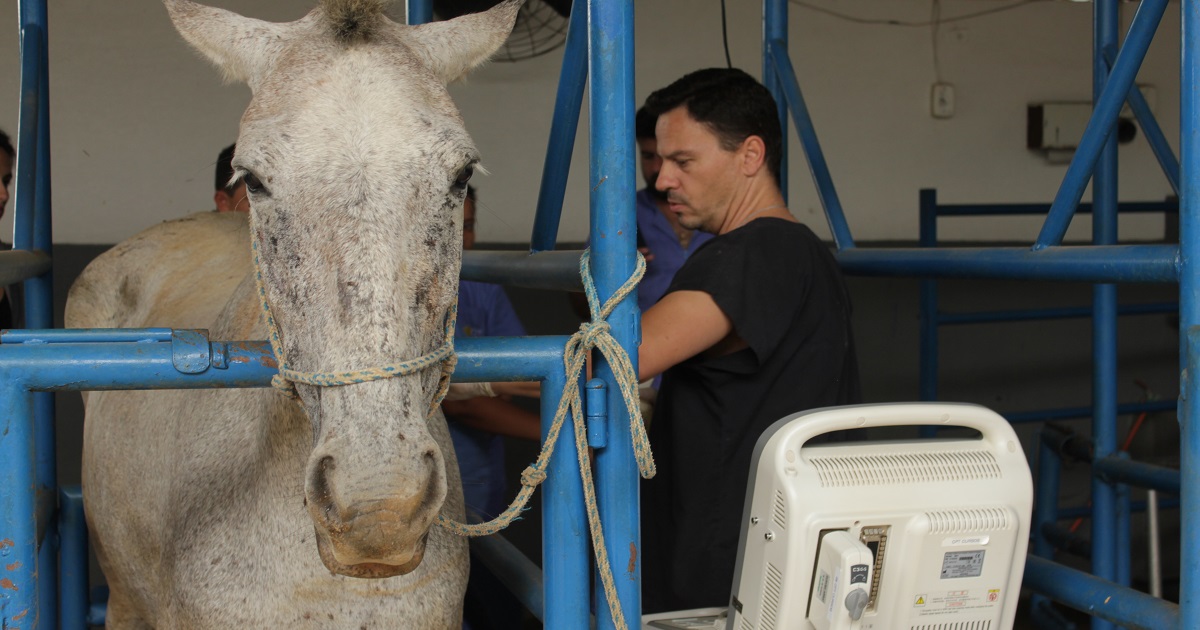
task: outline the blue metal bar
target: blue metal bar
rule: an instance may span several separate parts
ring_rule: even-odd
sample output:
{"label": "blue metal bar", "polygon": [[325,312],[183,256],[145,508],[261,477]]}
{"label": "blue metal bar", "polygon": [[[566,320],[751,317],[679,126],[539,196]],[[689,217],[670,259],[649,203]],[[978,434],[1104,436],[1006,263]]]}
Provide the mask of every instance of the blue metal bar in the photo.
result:
{"label": "blue metal bar", "polygon": [[[591,170],[589,179],[591,218],[592,269],[600,302],[607,300],[634,272],[636,251],[634,121],[634,28],[632,0],[588,1],[589,33]],[[639,477],[632,447],[629,412],[625,408],[619,384],[609,364],[604,360],[594,363],[593,376],[604,380],[609,387],[609,446],[596,451],[597,504],[616,585],[617,597],[628,627],[641,626],[641,574],[639,524]],[[630,357],[636,375],[640,317],[635,294],[628,295],[608,317],[613,336]],[[594,592],[597,629],[604,630],[615,627],[602,586],[597,581]]]}
{"label": "blue metal bar", "polygon": [[779,76],[774,70],[771,51],[772,46],[779,46],[786,50],[788,39],[788,0],[763,0],[762,54],[763,58],[762,74],[763,84],[773,96],[776,102],[782,137],[779,187],[786,204],[788,199],[788,131],[789,127],[787,106]]}
{"label": "blue metal bar", "polygon": [[531,288],[582,292],[583,288],[580,272],[580,256],[583,252],[576,250],[534,252],[464,251],[461,275],[463,279]]}
{"label": "blue metal bar", "polygon": [[21,329],[0,331],[0,344],[43,343],[84,343],[107,342],[171,342],[173,330],[169,328],[146,328],[144,329]]}
{"label": "blue metal bar", "polygon": [[[564,430],[548,467],[548,478],[544,484],[542,548],[544,576],[544,627],[549,628],[586,629],[589,623],[590,549],[582,486],[579,480],[576,445],[571,430]],[[568,378],[563,367],[560,351],[556,372],[549,373],[543,383],[541,400],[542,438],[544,442]]]}
{"label": "blue metal bar", "polygon": [[1103,620],[1119,623],[1125,627],[1140,630],[1161,630],[1169,628],[1194,627],[1181,624],[1181,607],[1175,604],[1035,556],[1029,556],[1026,561],[1023,585],[1047,596],[1054,600]]}
{"label": "blue metal bar", "polygon": [[54,592],[39,593],[37,574],[39,570],[35,500],[36,486],[32,396],[12,370],[0,369],[0,464],[0,535],[0,628],[38,628],[40,618],[39,594],[53,600]]}
{"label": "blue metal bar", "polygon": [[[1148,142],[1167,179],[1176,195],[1180,195],[1180,166],[1155,117],[1138,86],[1134,84],[1131,88],[1126,100],[1139,123]],[[1106,48],[1104,52],[1105,60],[1110,66],[1116,58],[1112,48]]]}
{"label": "blue metal bar", "polygon": [[[1131,533],[1131,487],[1126,484],[1117,484],[1116,490],[1117,524],[1116,536],[1117,546],[1116,567],[1117,583],[1127,587],[1131,586],[1132,582],[1131,551],[1132,538]],[[1128,460],[1128,454],[1124,452],[1118,452],[1118,456],[1123,456]]]}
{"label": "blue metal bar", "polygon": [[[1100,102],[1108,82],[1119,80],[1111,76],[1102,51],[1119,44],[1119,0],[1095,0],[1094,5],[1093,97],[1095,111],[1100,112],[1102,106],[1114,107],[1118,111],[1101,119],[1103,126],[1096,130],[1105,140],[1093,167],[1092,197],[1094,206],[1092,226],[1094,246],[1113,245],[1117,240],[1117,143],[1113,133],[1119,108],[1131,88],[1141,56],[1129,76],[1129,84],[1119,88],[1119,95],[1109,97],[1116,105]],[[1093,316],[1092,337],[1093,353],[1092,430],[1095,460],[1099,461],[1117,452],[1116,386],[1117,376],[1117,292],[1114,284],[1098,284],[1093,289]],[[1129,550],[1119,548],[1119,500],[1116,485],[1093,473],[1092,486],[1093,519],[1092,524],[1092,574],[1120,584],[1120,556]],[[1107,630],[1111,624],[1097,620],[1092,623],[1093,630]],[[1147,48],[1154,32],[1152,28],[1144,39]],[[1071,208],[1078,204],[1079,196],[1071,200]]]}
{"label": "blue metal bar", "polygon": [[[946,325],[988,323],[1065,319],[1091,317],[1093,313],[1092,307],[1066,307],[1062,308],[1034,309],[978,312],[966,313],[942,313],[938,319],[938,325]],[[1178,302],[1119,305],[1117,311],[1118,316],[1174,313],[1178,311]]]}
{"label": "blue metal bar", "polygon": [[[557,90],[555,106],[539,192],[530,248],[532,253],[554,251],[560,222],[584,92],[587,81],[587,17],[585,0],[574,0],[568,30]],[[635,142],[632,133],[628,142]]]}
{"label": "blue metal bar", "polygon": [[1178,278],[1179,249],[1173,245],[1115,245],[1058,247],[1035,251],[1019,247],[934,248],[926,250],[907,248],[857,248],[839,251],[836,256],[846,274],[903,277],[943,277],[1029,279],[1098,282],[1175,282]]}
{"label": "blue metal bar", "polygon": [[431,22],[433,13],[432,8],[432,0],[406,0],[406,14],[408,25],[417,25]]}
{"label": "blue metal bar", "polygon": [[854,248],[854,242],[835,188],[812,121],[801,92],[785,43],[773,41],[770,47],[771,59],[791,113],[820,199],[836,245],[839,251]]}
{"label": "blue metal bar", "polygon": [[517,598],[540,622],[544,619],[543,573],[541,569],[505,538],[499,534],[489,536],[477,537],[470,540],[471,551]]}
{"label": "blue metal bar", "polygon": [[[34,218],[37,182],[37,170],[39,147],[37,142],[40,107],[40,57],[37,53],[41,48],[44,31],[37,23],[21,27],[21,105],[19,111],[15,181],[15,209],[13,243],[15,249],[32,250],[34,238]],[[22,2],[21,7],[23,12],[32,3]]]}
{"label": "blue metal bar", "polygon": [[[1085,418],[1091,418],[1093,410],[1091,407],[1071,407],[1065,408],[1034,410],[1022,412],[1000,413],[1004,418],[1013,424],[1054,420]],[[1125,415],[1149,411],[1166,411],[1175,409],[1176,402],[1171,400],[1153,401],[1117,405],[1117,415]]]}
{"label": "blue metal bar", "polygon": [[[1045,440],[1039,440],[1035,499],[1031,536],[1030,554],[1050,560],[1054,558],[1054,544],[1046,537],[1045,527],[1054,525],[1058,518],[1058,496],[1060,487],[1061,465],[1061,458],[1054,448]],[[1048,599],[1044,595],[1034,594],[1031,600],[1031,608],[1035,617],[1052,614]]]}
{"label": "blue metal bar", "polygon": [[1180,470],[1130,460],[1127,454],[1119,453],[1102,458],[1098,457],[1093,461],[1093,474],[1104,478],[1113,483],[1123,483],[1139,487],[1153,489],[1166,493],[1179,494],[1181,489]]}
{"label": "blue metal bar", "polygon": [[[1195,404],[1200,392],[1200,316],[1200,274],[1195,258],[1200,251],[1200,167],[1197,142],[1200,119],[1200,1],[1186,0],[1181,3],[1181,109],[1180,114],[1181,164],[1180,261],[1180,351],[1182,374],[1181,378],[1180,431],[1181,476],[1194,481],[1200,474],[1200,424],[1200,407]],[[1190,482],[1181,490],[1180,611],[1180,628],[1200,628],[1200,562],[1193,561],[1200,553],[1200,484]]]}
{"label": "blue metal bar", "polygon": [[[1081,518],[1090,518],[1091,514],[1091,510],[1090,506],[1074,506],[1076,507],[1060,508],[1058,514],[1058,520],[1063,520]],[[1181,505],[1178,498],[1166,498],[1160,497],[1159,506],[1160,511],[1177,508]],[[1140,513],[1147,511],[1147,503],[1144,501],[1132,501],[1130,505],[1132,513]]]}
{"label": "blue metal bar", "polygon": [[[1027,204],[949,204],[936,206],[938,217],[973,216],[1046,215],[1051,208],[1051,204],[1029,203]],[[1178,211],[1179,203],[1172,201],[1160,202],[1123,202],[1118,204],[1118,213],[1174,213]],[[1090,214],[1093,210],[1093,204],[1088,202],[1078,204],[1075,214]]]}
{"label": "blue metal bar", "polygon": [[60,488],[59,499],[59,530],[61,538],[61,547],[59,557],[60,576],[59,599],[60,613],[59,617],[63,628],[75,629],[86,627],[89,604],[89,565],[87,531],[84,513],[82,491],[78,485]]}
{"label": "blue metal bar", "polygon": [[[1073,213],[1095,168],[1103,146],[1106,142],[1116,121],[1120,108],[1131,88],[1135,77],[1167,5],[1167,0],[1143,0],[1139,6],[1128,32],[1125,43],[1118,54],[1111,72],[1095,102],[1093,113],[1053,203],[1051,210],[1034,245],[1034,249],[1043,249],[1060,243],[1070,223]],[[1097,2],[1097,16],[1102,12]]]}

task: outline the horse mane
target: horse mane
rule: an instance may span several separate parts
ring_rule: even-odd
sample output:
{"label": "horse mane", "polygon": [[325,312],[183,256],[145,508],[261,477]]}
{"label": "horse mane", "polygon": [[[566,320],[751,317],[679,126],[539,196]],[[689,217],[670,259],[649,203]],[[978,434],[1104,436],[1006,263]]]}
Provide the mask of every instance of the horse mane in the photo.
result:
{"label": "horse mane", "polygon": [[372,36],[375,30],[384,20],[384,11],[390,0],[322,0],[323,12],[333,35],[337,40],[348,43],[356,40],[360,41],[368,39]]}

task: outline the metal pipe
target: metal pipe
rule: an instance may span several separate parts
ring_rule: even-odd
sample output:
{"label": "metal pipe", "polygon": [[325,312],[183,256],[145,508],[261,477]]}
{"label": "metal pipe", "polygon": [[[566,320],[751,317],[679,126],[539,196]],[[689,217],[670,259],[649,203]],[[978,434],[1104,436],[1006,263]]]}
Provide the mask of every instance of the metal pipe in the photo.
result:
{"label": "metal pipe", "polygon": [[1181,492],[1181,479],[1179,470],[1131,460],[1118,454],[1102,457],[1097,456],[1093,463],[1094,474],[1111,483],[1123,483],[1176,495]]}
{"label": "metal pipe", "polygon": [[[1127,96],[1126,101],[1140,124],[1147,141],[1175,194],[1180,195],[1180,165],[1153,114],[1139,87],[1135,83],[1131,88]],[[1106,61],[1111,65],[1115,58],[1112,48],[1107,48],[1104,52]]]}
{"label": "metal pipe", "polygon": [[54,592],[40,593],[37,577],[39,570],[36,515],[35,506],[35,489],[36,485],[32,395],[25,389],[18,375],[9,369],[0,369],[0,628],[38,627],[41,619],[39,594],[54,600]]}
{"label": "metal pipe", "polygon": [[1059,246],[1036,251],[1018,247],[939,248],[926,250],[910,248],[856,248],[838,252],[837,257],[845,274],[902,277],[946,277],[1020,279],[1102,282],[1175,282],[1178,278],[1179,249],[1173,245]]}
{"label": "metal pipe", "polygon": [[1031,553],[1043,558],[1053,559],[1054,548],[1046,533],[1044,528],[1054,525],[1058,519],[1058,497],[1060,488],[1061,466],[1061,459],[1055,449],[1046,440],[1039,440],[1039,455],[1037,463],[1037,475],[1034,512],[1031,527],[1032,536]]}
{"label": "metal pipe", "polygon": [[1054,600],[1103,620],[1117,623],[1136,630],[1162,630],[1168,628],[1193,627],[1181,624],[1181,607],[1177,605],[1068,567],[1034,556],[1029,556],[1026,561],[1023,585],[1047,596]]}
{"label": "metal pipe", "polygon": [[[587,628],[589,619],[590,549],[582,488],[579,481],[578,454],[571,427],[565,427],[547,468],[548,478],[544,484],[543,504],[542,559],[545,578],[544,589],[544,627],[549,628]],[[541,401],[542,439],[544,443],[568,377],[565,373],[560,355],[556,370],[543,381]]]}
{"label": "metal pipe", "polygon": [[502,584],[506,585],[526,609],[530,611],[540,622],[544,619],[543,574],[541,569],[510,542],[500,534],[470,538],[471,552]]}
{"label": "metal pipe", "polygon": [[854,242],[813,124],[784,43],[772,42],[770,51],[776,74],[779,80],[800,139],[813,179],[838,251],[854,248]]}
{"label": "metal pipe", "polygon": [[1149,588],[1150,595],[1159,598],[1163,597],[1161,558],[1157,495],[1157,491],[1150,488],[1147,492],[1146,510],[1148,534]]}
{"label": "metal pipe", "polygon": [[[1091,317],[1094,311],[1091,307],[1034,309],[960,313],[946,313],[941,315],[938,320],[939,325],[947,325],[1052,320]],[[1117,316],[1174,313],[1178,311],[1178,302],[1119,305],[1117,309]]]}
{"label": "metal pipe", "polygon": [[[1041,215],[1048,214],[1052,204],[1038,203],[1024,204],[945,204],[937,207],[938,217]],[[1145,213],[1177,213],[1179,205],[1177,201],[1163,201],[1161,202],[1123,202],[1118,204],[1118,212],[1123,214],[1128,213],[1138,214]],[[1075,214],[1091,214],[1094,206],[1089,202],[1079,203]]]}
{"label": "metal pipe", "polygon": [[532,254],[554,250],[563,208],[566,189],[585,87],[587,83],[587,25],[586,0],[574,0],[572,6],[547,149],[539,191],[530,247]]}
{"label": "metal pipe", "polygon": [[[920,280],[920,316],[921,320],[920,337],[920,401],[937,401],[938,380],[939,338],[938,325],[941,319],[938,309],[938,289],[937,280],[927,278]],[[937,246],[937,195],[934,189],[921,189],[919,199],[920,247],[925,248],[932,248]]]}
{"label": "metal pipe", "polygon": [[581,292],[583,288],[580,272],[580,256],[583,252],[576,250],[542,251],[536,253],[488,251],[464,251],[461,275],[463,279],[529,288]]}
{"label": "metal pipe", "polygon": [[[1125,41],[1095,101],[1094,110],[1035,244],[1034,249],[1043,249],[1061,243],[1072,218],[1073,210],[1078,204],[1116,121],[1120,108],[1131,88],[1135,77],[1167,5],[1167,0],[1142,0],[1130,27]],[[1112,9],[1101,10],[1101,3],[1108,0],[1097,0],[1097,16],[1106,12],[1112,14]]]}
{"label": "metal pipe", "polygon": [[64,486],[60,491],[59,531],[61,539],[61,547],[59,555],[59,567],[60,582],[59,593],[60,619],[63,628],[86,628],[89,604],[89,567],[87,529],[85,521],[82,492],[80,486]]}
{"label": "metal pipe", "polygon": [[[1200,393],[1200,329],[1200,273],[1195,258],[1200,248],[1200,196],[1200,163],[1196,145],[1200,112],[1200,1],[1188,0],[1180,3],[1181,17],[1180,141],[1181,147],[1180,282],[1180,338],[1181,379],[1180,430],[1181,476],[1196,480],[1200,474],[1200,433],[1197,429],[1200,411],[1195,402]],[[1190,483],[1183,488],[1181,496],[1180,605],[1182,628],[1200,628],[1200,564],[1194,561],[1200,550],[1200,484]]]}
{"label": "metal pipe", "polygon": [[[635,175],[634,132],[634,25],[632,0],[588,1],[589,34],[591,168],[589,182],[591,217],[592,271],[600,303],[604,303],[634,273],[636,250],[636,226],[634,208]],[[620,394],[621,388],[606,359],[593,363],[593,376],[607,382],[609,395],[609,445],[595,454],[598,509],[620,606],[628,627],[641,626],[641,581],[639,503],[639,475],[632,447],[630,415]],[[637,348],[640,337],[640,312],[633,292],[617,305],[608,319],[613,337],[630,357],[635,376],[638,368]],[[606,630],[615,627],[603,587],[597,579],[594,592],[597,629]]]}
{"label": "metal pipe", "polygon": [[788,144],[789,132],[788,111],[780,80],[774,69],[771,52],[772,46],[779,46],[786,50],[788,43],[788,0],[763,0],[762,53],[762,77],[764,86],[769,90],[776,102],[782,138],[779,188],[786,204],[788,199]]}
{"label": "metal pipe", "polygon": [[[14,250],[32,250],[34,239],[34,217],[37,187],[38,143],[40,87],[41,72],[39,65],[41,61],[39,52],[45,31],[41,25],[31,23],[21,27],[21,86],[15,170],[15,207],[13,242]],[[23,12],[33,2],[23,1],[20,6]],[[26,16],[22,13],[22,23]]]}
{"label": "metal pipe", "polygon": [[432,0],[406,0],[406,14],[408,25],[418,25],[428,23],[432,21]]}

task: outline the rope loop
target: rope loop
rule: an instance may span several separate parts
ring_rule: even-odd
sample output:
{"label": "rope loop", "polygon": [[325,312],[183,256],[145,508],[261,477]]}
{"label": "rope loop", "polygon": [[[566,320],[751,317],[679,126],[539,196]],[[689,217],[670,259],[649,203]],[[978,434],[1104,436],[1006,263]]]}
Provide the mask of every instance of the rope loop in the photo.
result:
{"label": "rope loop", "polygon": [[611,334],[611,326],[606,320],[618,303],[633,292],[645,272],[645,261],[639,252],[634,273],[604,304],[600,304],[590,270],[590,248],[581,255],[581,275],[593,319],[583,324],[564,346],[564,366],[568,377],[554,417],[537,459],[521,475],[522,488],[508,508],[493,520],[479,524],[463,524],[439,515],[438,521],[441,526],[460,536],[490,535],[503,529],[517,519],[535,490],[546,478],[545,471],[552,456],[567,417],[571,416],[577,457],[594,553],[610,612],[618,630],[628,630],[620,606],[600,520],[587,442],[583,403],[577,375],[583,375],[591,351],[597,348],[610,364],[630,417],[630,429],[636,463],[643,478],[654,477],[656,470],[641,414],[637,375],[627,354]]}

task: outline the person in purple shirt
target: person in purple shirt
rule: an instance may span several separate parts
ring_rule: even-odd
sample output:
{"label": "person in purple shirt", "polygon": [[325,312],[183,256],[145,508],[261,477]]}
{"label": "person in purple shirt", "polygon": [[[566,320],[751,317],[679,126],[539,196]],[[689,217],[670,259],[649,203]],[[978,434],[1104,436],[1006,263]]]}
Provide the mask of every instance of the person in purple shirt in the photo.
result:
{"label": "person in purple shirt", "polygon": [[[515,405],[504,396],[473,398],[442,403],[461,473],[468,521],[481,522],[494,518],[506,508],[510,497],[506,496],[504,435],[538,441],[540,437],[540,416]],[[460,280],[459,298],[455,334],[456,338],[492,336],[525,336],[526,332],[502,287],[494,284]],[[515,627],[521,619],[522,606],[472,553],[471,571],[465,603],[464,629],[477,630]],[[463,250],[472,249],[475,241],[475,189],[468,186],[468,195],[464,205]]]}

